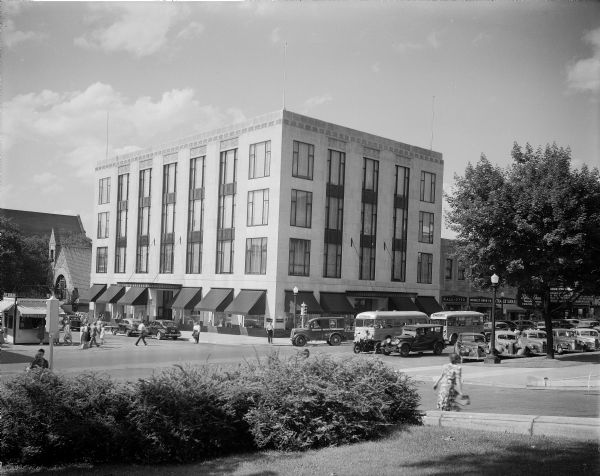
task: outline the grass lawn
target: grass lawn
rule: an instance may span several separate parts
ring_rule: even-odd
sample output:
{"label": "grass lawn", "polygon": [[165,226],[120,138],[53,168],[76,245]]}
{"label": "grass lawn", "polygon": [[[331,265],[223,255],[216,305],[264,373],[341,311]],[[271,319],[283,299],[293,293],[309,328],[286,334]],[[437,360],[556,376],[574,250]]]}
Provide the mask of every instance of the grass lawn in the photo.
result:
{"label": "grass lawn", "polygon": [[93,467],[85,465],[51,469],[45,468],[1,468],[0,474],[13,475],[23,474],[80,475],[92,476],[125,475],[143,476],[162,475],[220,475],[271,476],[322,475],[326,476],[415,475],[533,475],[600,474],[600,442],[583,442],[566,439],[555,439],[488,432],[481,432],[423,426],[396,432],[382,440],[300,453],[285,453],[269,451],[226,457],[200,463],[183,465],[145,466],[107,466]]}

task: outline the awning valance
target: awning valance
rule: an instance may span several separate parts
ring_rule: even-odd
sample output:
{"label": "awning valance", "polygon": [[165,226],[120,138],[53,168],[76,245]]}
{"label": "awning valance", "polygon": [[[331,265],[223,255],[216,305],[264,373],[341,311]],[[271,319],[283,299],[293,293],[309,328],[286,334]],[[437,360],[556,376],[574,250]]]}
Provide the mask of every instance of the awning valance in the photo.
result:
{"label": "awning valance", "polygon": [[116,303],[125,293],[125,287],[117,285],[111,285],[96,299],[95,303]]}
{"label": "awning valance", "polygon": [[81,303],[95,302],[98,297],[104,292],[106,288],[106,284],[94,284],[88,289],[82,290],[77,301]]}
{"label": "awning valance", "polygon": [[265,315],[265,300],[266,292],[263,290],[241,290],[232,302],[227,307],[224,312],[233,314],[248,315]]}
{"label": "awning valance", "polygon": [[144,287],[132,287],[118,300],[118,304],[124,305],[139,306],[145,306],[148,302],[148,289]]}
{"label": "awning valance", "polygon": [[233,299],[233,289],[229,288],[212,288],[200,302],[196,305],[194,309],[199,310],[218,312],[223,312],[226,307],[230,304]]}
{"label": "awning valance", "polygon": [[[321,314],[323,310],[320,305],[317,301],[312,291],[299,291],[296,296],[296,312],[299,313],[301,309],[300,307],[302,303],[305,303],[307,307],[307,314]],[[293,312],[294,304],[294,296],[293,291],[285,291],[284,312]]]}
{"label": "awning valance", "polygon": [[434,297],[430,296],[416,296],[415,303],[419,311],[423,312],[429,316],[434,313],[442,311],[443,309]]}
{"label": "awning valance", "polygon": [[17,308],[19,313],[23,316],[42,317],[46,317],[47,305],[45,300],[36,301],[38,300],[23,300],[17,299]]}
{"label": "awning valance", "polygon": [[515,304],[504,304],[504,306],[503,307],[505,312],[525,312],[527,311],[523,308]]}
{"label": "awning valance", "polygon": [[406,296],[399,296],[391,295],[388,300],[388,310],[393,311],[419,311],[419,309],[410,297]]}
{"label": "awning valance", "polygon": [[202,288],[192,287],[187,288],[182,288],[176,296],[171,306],[174,309],[186,309],[191,310],[201,301],[202,297]]}
{"label": "awning valance", "polygon": [[320,292],[320,304],[323,309],[325,313],[340,314],[354,314],[355,310],[347,298],[345,293],[334,293]]}

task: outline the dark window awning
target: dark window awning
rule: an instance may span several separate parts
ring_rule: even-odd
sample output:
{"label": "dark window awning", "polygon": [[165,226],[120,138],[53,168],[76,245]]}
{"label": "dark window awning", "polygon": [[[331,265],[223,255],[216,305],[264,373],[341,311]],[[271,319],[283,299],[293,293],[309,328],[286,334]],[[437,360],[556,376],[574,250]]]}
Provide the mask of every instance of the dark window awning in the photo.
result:
{"label": "dark window awning", "polygon": [[184,309],[191,310],[201,301],[202,297],[202,288],[192,287],[187,288],[182,288],[176,296],[171,306],[174,309]]}
{"label": "dark window awning", "polygon": [[434,297],[430,296],[416,296],[415,303],[419,311],[423,312],[429,316],[433,313],[443,311],[443,309]]}
{"label": "dark window awning", "polygon": [[393,311],[419,311],[419,309],[410,297],[406,296],[398,296],[390,295],[388,301],[388,310]]}
{"label": "dark window awning", "polygon": [[142,287],[132,287],[118,300],[118,304],[135,306],[146,305],[148,302],[148,288]]}
{"label": "dark window awning", "polygon": [[354,314],[355,310],[347,298],[345,293],[332,293],[320,292],[320,304],[323,309],[326,313],[341,314]]}
{"label": "dark window awning", "polygon": [[527,311],[523,308],[515,304],[504,304],[504,311],[507,312],[525,312]]}
{"label": "dark window awning", "polygon": [[266,292],[263,290],[241,290],[235,298],[223,312],[234,314],[247,315],[265,315],[265,300]]}
{"label": "dark window awning", "polygon": [[[300,309],[302,303],[305,303],[307,307],[307,314],[321,314],[323,310],[320,305],[317,301],[312,291],[299,291],[296,296],[296,312],[299,313]],[[293,312],[294,304],[294,296],[293,291],[285,291],[284,312]]]}
{"label": "dark window awning", "polygon": [[116,303],[125,293],[125,287],[117,285],[111,285],[96,299],[95,303]]}
{"label": "dark window awning", "polygon": [[194,309],[199,310],[218,312],[223,312],[226,307],[230,304],[233,299],[233,289],[229,288],[212,288],[200,302],[196,305]]}
{"label": "dark window awning", "polygon": [[84,303],[95,302],[98,297],[104,292],[106,288],[106,284],[93,284],[90,288],[82,291],[78,299],[78,303]]}

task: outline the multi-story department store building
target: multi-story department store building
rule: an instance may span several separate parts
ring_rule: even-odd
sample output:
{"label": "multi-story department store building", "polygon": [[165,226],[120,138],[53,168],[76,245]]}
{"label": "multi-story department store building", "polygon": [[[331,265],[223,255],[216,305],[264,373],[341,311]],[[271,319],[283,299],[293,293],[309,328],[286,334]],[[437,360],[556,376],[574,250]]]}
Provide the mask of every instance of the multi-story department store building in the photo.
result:
{"label": "multi-story department store building", "polygon": [[119,315],[145,319],[170,318],[181,320],[201,319],[205,325],[232,328],[261,328],[273,318],[277,328],[290,328],[303,302],[309,315],[350,315],[369,309],[422,309],[429,313],[439,309],[443,160],[439,153],[283,110],[143,151],[123,155],[97,163],[95,196],[97,224],[94,239],[90,297],[96,316],[115,317]]}

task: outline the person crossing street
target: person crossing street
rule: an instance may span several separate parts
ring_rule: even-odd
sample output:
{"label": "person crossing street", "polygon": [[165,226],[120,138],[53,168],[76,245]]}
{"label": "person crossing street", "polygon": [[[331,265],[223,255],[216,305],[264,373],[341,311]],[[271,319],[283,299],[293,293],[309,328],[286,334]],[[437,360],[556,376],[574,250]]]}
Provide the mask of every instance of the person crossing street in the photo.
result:
{"label": "person crossing street", "polygon": [[144,345],[147,345],[145,338],[147,334],[147,332],[146,327],[142,321],[138,326],[139,337],[138,338],[135,344],[137,346],[141,339],[144,343]]}

